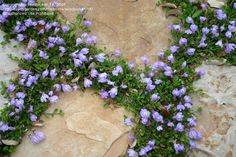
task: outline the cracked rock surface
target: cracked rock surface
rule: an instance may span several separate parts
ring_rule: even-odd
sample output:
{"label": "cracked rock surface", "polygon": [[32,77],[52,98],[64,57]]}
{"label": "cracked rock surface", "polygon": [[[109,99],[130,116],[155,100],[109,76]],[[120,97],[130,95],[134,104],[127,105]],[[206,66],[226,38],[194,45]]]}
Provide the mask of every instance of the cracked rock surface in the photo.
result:
{"label": "cracked rock surface", "polygon": [[202,64],[201,68],[205,70],[206,74],[204,77],[194,83],[195,88],[203,90],[203,95],[194,95],[193,103],[197,109],[197,107],[202,107],[202,112],[198,116],[198,124],[197,129],[203,133],[203,139],[199,142],[198,149],[194,152],[196,156],[207,157],[232,157],[236,156],[236,93],[236,67],[224,65],[222,66]]}

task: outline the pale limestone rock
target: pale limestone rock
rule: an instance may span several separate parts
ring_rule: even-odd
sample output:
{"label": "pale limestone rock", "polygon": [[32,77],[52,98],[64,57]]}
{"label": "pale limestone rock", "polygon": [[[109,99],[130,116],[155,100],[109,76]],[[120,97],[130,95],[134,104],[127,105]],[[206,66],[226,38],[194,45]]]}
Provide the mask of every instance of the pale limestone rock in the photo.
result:
{"label": "pale limestone rock", "polygon": [[226,0],[207,0],[207,1],[211,7],[218,8],[220,8],[225,4]]}
{"label": "pale limestone rock", "polygon": [[116,126],[109,122],[105,121],[100,118],[95,114],[90,112],[79,112],[77,113],[76,113],[66,119],[66,123],[69,130],[77,132],[78,134],[82,134],[91,139],[105,143],[105,145],[108,149],[110,147],[113,141],[114,141],[121,136],[122,133]]}
{"label": "pale limestone rock", "polygon": [[[17,75],[18,70],[18,66],[16,62],[11,60],[8,56],[8,54],[13,54],[11,55],[19,57],[23,56],[21,54],[25,51],[24,47],[17,42],[18,41],[12,40],[11,41],[11,42],[4,46],[1,46],[0,44],[0,81],[5,81],[7,84],[10,79],[14,79]],[[4,106],[3,105],[6,101],[0,94],[0,108]],[[0,42],[4,41],[4,38],[3,38],[5,34],[3,31],[0,31]],[[14,48],[15,45],[17,45],[17,48]]]}
{"label": "pale limestone rock", "polygon": [[[123,108],[110,109],[103,106],[104,102],[97,94],[90,90],[86,90],[85,92],[79,91],[68,93],[61,93],[59,102],[51,106],[48,111],[52,112],[56,108],[61,108],[64,112],[64,117],[56,116],[50,119],[42,118],[45,122],[45,126],[37,130],[44,132],[46,136],[46,140],[38,145],[33,145],[29,140],[27,136],[23,137],[23,142],[17,149],[16,153],[13,154],[12,157],[43,157],[45,156],[52,157],[101,157],[112,148],[116,150],[121,146],[114,143],[119,140],[122,135],[127,133],[130,129],[123,124],[124,119],[123,115],[130,116],[130,113],[126,112]],[[122,138],[120,143],[124,143],[124,147],[128,146],[127,142],[127,138]],[[114,151],[110,152],[118,155],[114,157],[120,156]],[[123,153],[122,150],[118,152]]]}
{"label": "pale limestone rock", "polygon": [[203,110],[198,116],[198,124],[197,129],[203,133],[203,139],[199,143],[199,149],[195,150],[194,153],[197,156],[203,156],[211,157],[209,156],[218,157],[231,157],[236,156],[236,104],[236,99],[235,95],[236,89],[236,67],[232,66],[223,65],[223,66],[212,65],[208,65],[204,63],[200,66],[206,71],[206,75],[202,78],[194,83],[194,87],[198,89],[202,89],[204,93],[204,96],[199,96],[193,95],[193,103],[196,108],[201,106]]}

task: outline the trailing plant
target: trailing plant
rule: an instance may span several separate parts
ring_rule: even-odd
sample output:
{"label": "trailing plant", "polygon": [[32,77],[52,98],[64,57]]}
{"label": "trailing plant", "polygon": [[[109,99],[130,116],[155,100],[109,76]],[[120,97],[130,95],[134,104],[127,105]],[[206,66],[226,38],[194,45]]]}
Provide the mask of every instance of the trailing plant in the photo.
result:
{"label": "trailing plant", "polygon": [[[13,38],[28,46],[22,58],[11,57],[18,62],[20,68],[18,77],[10,82],[9,85],[1,84],[3,96],[9,100],[1,111],[0,116],[0,156],[7,155],[15,151],[17,146],[26,132],[31,132],[30,139],[34,145],[46,139],[42,132],[32,131],[33,125],[48,108],[51,104],[57,102],[59,92],[69,92],[73,90],[83,90],[87,88],[94,88],[107,103],[114,102],[133,112],[133,117],[126,117],[124,123],[129,126],[133,126],[134,137],[129,136],[129,140],[137,139],[137,144],[126,153],[128,157],[146,156],[154,157],[181,156],[186,156],[189,150],[196,147],[195,140],[200,140],[202,135],[193,128],[196,124],[195,112],[191,109],[192,105],[189,93],[194,92],[193,82],[204,75],[204,70],[196,69],[204,60],[214,58],[223,58],[230,64],[236,65],[236,58],[235,54],[236,48],[235,42],[236,22],[236,0],[231,0],[221,9],[216,10],[201,2],[191,3],[187,1],[163,0],[162,3],[170,2],[180,9],[183,14],[179,16],[180,22],[169,26],[173,37],[172,46],[164,52],[159,52],[159,60],[153,64],[148,64],[148,59],[144,55],[141,59],[145,65],[144,69],[135,68],[134,64],[126,62],[118,49],[108,54],[105,50],[96,47],[96,37],[87,33],[92,23],[84,18],[87,9],[81,8],[80,13],[77,17],[77,23],[68,25],[58,18],[56,13],[51,13],[47,15],[36,12],[26,11],[35,8],[43,9],[43,5],[36,5],[33,0],[14,1],[10,0],[5,0],[0,8],[1,12],[0,18],[1,28],[5,33],[6,42]],[[51,116],[55,114],[63,115],[62,111],[58,110],[52,113],[45,113]],[[19,2],[16,8],[11,6]]]}

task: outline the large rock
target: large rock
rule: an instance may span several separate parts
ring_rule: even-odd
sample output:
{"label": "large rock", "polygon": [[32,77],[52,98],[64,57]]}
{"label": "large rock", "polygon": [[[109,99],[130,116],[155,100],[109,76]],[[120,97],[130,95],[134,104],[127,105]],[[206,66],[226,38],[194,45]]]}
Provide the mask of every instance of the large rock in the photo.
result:
{"label": "large rock", "polygon": [[[3,81],[7,83],[10,79],[14,79],[17,75],[18,70],[18,66],[16,62],[10,59],[8,56],[10,54],[14,56],[21,57],[23,52],[25,52],[25,51],[24,47],[17,42],[18,41],[12,40],[8,44],[4,46],[0,46],[0,81]],[[6,101],[0,94],[0,109],[2,106]],[[3,38],[5,34],[3,31],[0,31],[0,42],[3,42],[4,40],[4,38]]]}
{"label": "large rock", "polygon": [[[44,117],[42,118],[45,122],[44,128],[36,129],[44,132],[46,136],[46,140],[38,145],[33,145],[27,136],[25,136],[21,145],[17,149],[16,153],[13,154],[12,157],[46,157],[44,156],[53,157],[102,157],[108,152],[115,155],[112,157],[117,157],[125,151],[124,149],[120,149],[119,143],[123,143],[122,148],[128,148],[127,138],[120,138],[127,134],[130,128],[126,127],[123,122],[124,120],[124,115],[131,116],[122,108],[118,108],[112,109],[103,107],[104,101],[91,90],[86,90],[85,92],[79,91],[68,93],[64,93],[60,95],[60,99],[58,103],[51,106],[48,112],[52,112],[56,108],[60,108],[65,112],[63,117],[58,116],[48,119]],[[110,148],[114,148],[114,151],[110,152]],[[117,144],[115,143],[121,141]]]}
{"label": "large rock", "polygon": [[[153,60],[157,60],[156,54],[160,51],[165,49],[168,47],[169,43],[170,34],[167,27],[170,22],[165,17],[164,11],[160,8],[156,6],[156,1],[154,0],[146,1],[148,0],[79,0],[56,0],[64,6],[58,9],[70,22],[74,22],[81,6],[91,8],[87,16],[93,23],[91,28],[92,32],[90,32],[98,37],[98,47],[106,47],[109,52],[116,49],[120,49],[124,55],[127,60],[133,61],[140,64],[140,57],[144,55],[149,57]],[[40,0],[49,6],[54,0]]]}
{"label": "large rock", "polygon": [[196,108],[201,106],[202,112],[198,116],[198,124],[197,129],[203,133],[203,139],[199,142],[198,149],[194,152],[196,156],[207,157],[231,157],[236,156],[236,99],[235,95],[236,89],[236,67],[232,66],[222,65],[224,66],[210,65],[204,64],[200,67],[206,70],[206,75],[202,78],[194,83],[195,88],[203,90],[203,95],[194,96],[193,103]]}

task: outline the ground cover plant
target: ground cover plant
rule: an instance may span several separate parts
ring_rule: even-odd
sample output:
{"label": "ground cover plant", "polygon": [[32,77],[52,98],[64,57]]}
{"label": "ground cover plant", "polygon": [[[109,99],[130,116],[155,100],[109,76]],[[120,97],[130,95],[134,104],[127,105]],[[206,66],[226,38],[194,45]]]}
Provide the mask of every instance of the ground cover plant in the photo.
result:
{"label": "ground cover plant", "polygon": [[[9,85],[1,83],[1,92],[9,101],[1,111],[0,116],[0,156],[8,155],[16,150],[17,146],[26,132],[30,132],[29,138],[34,145],[46,139],[42,132],[31,130],[42,114],[47,110],[49,106],[58,101],[58,92],[69,92],[73,90],[83,90],[87,88],[94,88],[108,104],[112,102],[120,105],[133,112],[133,117],[126,117],[124,123],[129,126],[133,126],[134,136],[130,136],[129,140],[137,139],[137,144],[132,148],[128,149],[127,156],[131,157],[144,156],[156,157],[161,156],[186,156],[190,150],[196,147],[195,140],[201,140],[202,134],[193,128],[197,125],[196,118],[196,112],[192,110],[191,98],[189,94],[196,91],[191,84],[205,74],[203,69],[196,69],[204,60],[214,58],[225,59],[228,64],[236,65],[236,35],[236,0],[229,0],[222,9],[214,9],[209,7],[206,2],[181,0],[164,0],[159,3],[172,3],[181,10],[182,14],[178,16],[179,21],[168,27],[173,35],[172,46],[164,52],[158,54],[159,61],[149,65],[147,56],[140,57],[146,67],[142,69],[137,69],[133,63],[129,63],[123,59],[120,51],[116,50],[111,53],[106,53],[104,49],[96,48],[96,37],[89,34],[89,28],[92,23],[83,17],[88,9],[81,8],[75,24],[66,25],[64,21],[57,18],[57,14],[46,15],[42,14],[32,14],[32,8],[44,7],[36,5],[34,0],[5,0],[0,7],[1,12],[0,16],[1,30],[6,32],[5,38],[8,42],[12,37],[28,46],[27,51],[23,54],[23,58],[10,57],[18,62],[20,68],[18,77],[10,81]],[[52,3],[55,7],[58,3]],[[30,12],[26,11],[31,8]]]}

